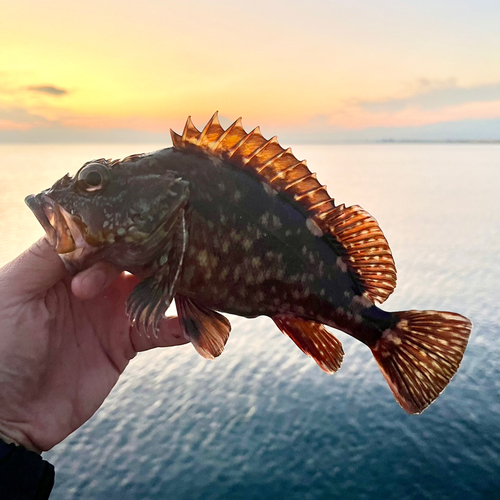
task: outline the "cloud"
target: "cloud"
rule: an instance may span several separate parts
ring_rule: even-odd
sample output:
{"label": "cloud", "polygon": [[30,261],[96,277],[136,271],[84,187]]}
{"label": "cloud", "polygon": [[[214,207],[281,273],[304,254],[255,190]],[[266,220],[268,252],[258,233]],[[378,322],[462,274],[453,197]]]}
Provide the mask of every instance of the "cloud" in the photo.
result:
{"label": "cloud", "polygon": [[31,91],[50,95],[55,96],[62,96],[68,94],[68,90],[61,88],[53,86],[29,86],[27,89]]}
{"label": "cloud", "polygon": [[417,91],[412,95],[404,98],[389,98],[378,101],[360,101],[356,104],[363,109],[371,113],[395,113],[410,107],[430,110],[448,106],[454,106],[466,103],[477,102],[497,101],[500,100],[500,83],[470,87],[461,87],[457,86],[454,79],[437,82],[421,79],[416,82]]}
{"label": "cloud", "polygon": [[47,119],[42,116],[32,113],[26,109],[21,107],[12,107],[0,107],[0,120],[3,121],[21,124],[39,125],[48,121]]}

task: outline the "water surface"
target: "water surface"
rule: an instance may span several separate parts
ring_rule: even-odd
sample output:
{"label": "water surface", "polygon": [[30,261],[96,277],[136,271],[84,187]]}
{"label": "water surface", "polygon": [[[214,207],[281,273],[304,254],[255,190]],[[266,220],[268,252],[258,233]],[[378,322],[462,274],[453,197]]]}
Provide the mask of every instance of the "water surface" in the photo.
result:
{"label": "water surface", "polygon": [[[453,310],[470,317],[476,326],[460,370],[448,388],[422,416],[407,416],[394,400],[367,347],[339,332],[346,353],[342,369],[332,377],[323,373],[310,358],[305,357],[267,318],[247,319],[231,317],[233,328],[225,353],[212,363],[200,358],[190,345],[139,354],[102,407],[81,429],[45,455],[56,467],[56,483],[51,500],[91,499],[102,500],[160,499],[187,500],[367,499],[372,500],[435,499],[466,500],[500,498],[500,312],[500,222],[500,145],[392,145],[296,146],[295,155],[305,159],[339,203],[359,204],[377,218],[392,248],[398,270],[398,287],[383,307],[388,310],[415,309]],[[42,190],[68,171],[74,173],[86,159],[118,156],[158,149],[160,145],[0,145],[3,187],[0,203],[3,230],[0,245],[0,263],[8,261],[44,233],[23,202],[25,195]]]}

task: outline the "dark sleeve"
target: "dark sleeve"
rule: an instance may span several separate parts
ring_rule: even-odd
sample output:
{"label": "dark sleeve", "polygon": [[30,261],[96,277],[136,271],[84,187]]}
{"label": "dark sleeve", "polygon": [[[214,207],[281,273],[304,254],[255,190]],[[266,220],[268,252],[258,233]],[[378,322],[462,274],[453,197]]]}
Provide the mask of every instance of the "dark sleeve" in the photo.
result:
{"label": "dark sleeve", "polygon": [[23,447],[12,444],[7,444],[0,439],[0,496],[1,500],[47,500],[53,487],[55,474],[53,466],[48,462],[44,460],[37,453],[30,451]]}

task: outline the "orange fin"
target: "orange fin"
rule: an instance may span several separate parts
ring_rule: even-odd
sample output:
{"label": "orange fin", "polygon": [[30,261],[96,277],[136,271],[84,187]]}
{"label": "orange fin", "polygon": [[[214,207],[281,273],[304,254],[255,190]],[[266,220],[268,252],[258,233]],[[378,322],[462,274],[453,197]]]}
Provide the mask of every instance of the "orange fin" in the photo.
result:
{"label": "orange fin", "polygon": [[177,295],[175,298],[177,310],[185,338],[190,341],[201,356],[207,359],[213,359],[221,354],[228,339],[231,328],[229,321],[222,315],[217,312],[205,307],[186,297]]}
{"label": "orange fin", "polygon": [[276,190],[280,192],[286,192],[314,215],[323,213],[331,209],[335,206],[325,187],[318,182],[315,175],[308,169],[305,161],[299,161],[292,153],[290,148],[286,149],[282,148],[275,137],[268,140],[263,137],[258,127],[248,133],[242,128],[241,117],[225,130],[220,125],[217,111],[201,132],[193,125],[190,116],[187,122],[182,135],[177,134],[171,130],[172,141],[175,148],[185,150],[201,150],[208,154],[216,156],[229,162],[235,166],[245,169],[254,171]]}
{"label": "orange fin", "polygon": [[343,258],[345,263],[357,276],[371,301],[383,303],[394,290],[396,285],[396,267],[388,243],[377,222],[370,214],[357,205],[346,208],[343,204],[321,216],[323,223],[318,225],[322,228],[325,224],[330,228],[330,232],[345,249],[346,254]]}
{"label": "orange fin", "polygon": [[466,318],[456,313],[432,311],[407,311],[394,313],[398,319],[395,326],[385,331],[372,349],[375,358],[398,403],[409,413],[421,413],[435,400],[448,384],[460,365],[473,324]]}
{"label": "orange fin", "polygon": [[248,133],[243,129],[240,118],[225,130],[220,126],[217,111],[201,132],[193,124],[189,116],[182,136],[171,131],[173,146],[178,149],[200,151],[220,158],[239,168],[252,171],[278,192],[285,193],[304,208],[309,215],[308,223],[317,231],[317,235],[330,234],[340,242],[346,251],[345,262],[359,280],[372,301],[383,302],[394,290],[396,283],[396,269],[389,246],[376,220],[360,207],[355,206],[347,208],[343,205],[336,207],[325,186],[316,179],[316,175],[309,170],[305,160],[299,161],[292,153],[290,148],[285,149],[280,146],[276,137],[266,140],[257,128]]}
{"label": "orange fin", "polygon": [[322,370],[330,374],[335,372],[339,369],[342,362],[344,353],[340,342],[335,336],[328,332],[322,324],[297,318],[281,316],[277,316],[272,318],[280,330],[292,339],[295,343],[304,353],[313,358]]}

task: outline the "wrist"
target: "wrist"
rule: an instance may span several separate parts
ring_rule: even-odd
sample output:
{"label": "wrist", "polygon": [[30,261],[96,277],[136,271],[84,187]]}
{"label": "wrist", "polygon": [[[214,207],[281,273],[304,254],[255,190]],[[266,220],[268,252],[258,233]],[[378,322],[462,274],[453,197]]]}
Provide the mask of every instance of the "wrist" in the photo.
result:
{"label": "wrist", "polygon": [[17,446],[22,446],[28,450],[41,454],[42,450],[35,446],[25,435],[20,432],[13,431],[6,431],[0,424],[0,440],[1,440],[8,444],[13,444]]}

